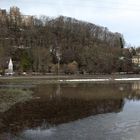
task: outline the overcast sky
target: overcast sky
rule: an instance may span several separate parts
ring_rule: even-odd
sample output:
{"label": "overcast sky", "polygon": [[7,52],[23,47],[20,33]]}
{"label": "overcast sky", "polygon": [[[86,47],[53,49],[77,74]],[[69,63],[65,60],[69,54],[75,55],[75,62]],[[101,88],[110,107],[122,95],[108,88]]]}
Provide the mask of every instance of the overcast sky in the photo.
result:
{"label": "overcast sky", "polygon": [[129,43],[133,45],[140,46],[140,0],[88,0],[0,0],[0,8],[3,9],[3,8],[9,10],[10,5],[11,6],[18,6],[23,14],[38,15],[44,15],[51,16],[55,17],[61,15],[72,17],[82,20],[94,23],[98,25],[104,26],[109,28],[109,30],[115,32],[119,32],[123,34],[125,39],[127,43]]}

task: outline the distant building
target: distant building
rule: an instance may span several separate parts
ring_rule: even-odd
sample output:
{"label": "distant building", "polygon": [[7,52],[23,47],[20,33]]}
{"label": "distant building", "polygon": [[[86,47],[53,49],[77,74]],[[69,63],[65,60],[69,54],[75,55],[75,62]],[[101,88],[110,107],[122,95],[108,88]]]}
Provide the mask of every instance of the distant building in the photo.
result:
{"label": "distant building", "polygon": [[18,24],[16,25],[20,25],[21,21],[21,16],[20,9],[18,7],[12,6],[14,7],[10,7],[9,20],[12,21],[12,22]]}
{"label": "distant building", "polygon": [[2,21],[2,22],[6,20],[6,15],[7,13],[5,9],[0,9],[0,21]]}
{"label": "distant building", "polygon": [[132,57],[132,63],[135,65],[140,66],[140,53],[138,53],[138,54]]}
{"label": "distant building", "polygon": [[0,9],[0,18],[2,16],[6,16],[6,10],[4,9]]}
{"label": "distant building", "polygon": [[13,18],[17,16],[20,16],[20,9],[18,7],[14,6],[12,7],[10,7],[10,14]]}
{"label": "distant building", "polygon": [[5,70],[5,74],[8,75],[13,75],[14,74],[13,69],[13,63],[11,57],[8,64],[8,69]]}
{"label": "distant building", "polygon": [[34,22],[34,16],[24,15],[20,16],[22,17],[22,23],[26,26],[33,26]]}

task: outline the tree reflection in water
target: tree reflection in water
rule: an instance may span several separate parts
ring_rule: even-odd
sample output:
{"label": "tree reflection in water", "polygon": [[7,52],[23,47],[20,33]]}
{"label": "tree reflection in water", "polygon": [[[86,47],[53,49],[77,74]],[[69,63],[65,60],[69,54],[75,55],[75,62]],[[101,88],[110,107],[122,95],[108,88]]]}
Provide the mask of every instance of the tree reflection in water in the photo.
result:
{"label": "tree reflection in water", "polygon": [[[3,126],[1,128],[1,132],[6,132],[10,130],[11,133],[16,133],[20,132],[25,129],[30,128],[34,128],[38,127],[43,126],[42,129],[45,129],[53,125],[70,122],[75,120],[80,119],[93,115],[114,112],[120,112],[124,106],[124,102],[126,99],[131,100],[140,100],[140,94],[137,94],[136,90],[134,90],[132,84],[63,84],[61,85],[50,84],[46,85],[40,85],[34,88],[34,98],[29,101],[18,103],[12,107],[7,111],[1,114],[1,118]],[[9,130],[6,129],[9,128]]]}

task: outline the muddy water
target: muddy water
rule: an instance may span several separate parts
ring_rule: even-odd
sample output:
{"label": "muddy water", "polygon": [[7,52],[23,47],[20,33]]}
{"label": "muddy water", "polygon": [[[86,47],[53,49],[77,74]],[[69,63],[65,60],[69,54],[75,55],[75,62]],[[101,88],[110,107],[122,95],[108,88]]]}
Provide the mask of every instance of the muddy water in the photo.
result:
{"label": "muddy water", "polygon": [[136,82],[132,83],[128,83],[123,83],[91,84],[56,84],[38,85],[31,88],[33,94],[31,99],[20,102],[16,102],[9,107],[9,109],[3,112],[0,112],[0,140],[139,140],[140,138],[140,83]]}

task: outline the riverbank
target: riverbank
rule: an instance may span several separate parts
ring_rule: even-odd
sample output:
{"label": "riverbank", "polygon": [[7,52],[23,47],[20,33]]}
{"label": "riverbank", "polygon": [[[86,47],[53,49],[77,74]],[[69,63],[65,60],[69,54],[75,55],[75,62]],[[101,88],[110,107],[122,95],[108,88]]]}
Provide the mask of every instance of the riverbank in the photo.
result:
{"label": "riverbank", "polygon": [[0,83],[1,85],[6,84],[21,84],[19,83],[26,84],[40,84],[57,83],[69,83],[74,82],[78,83],[85,82],[116,82],[120,81],[118,82],[124,81],[122,82],[130,81],[128,82],[135,81],[140,81],[140,75],[138,74],[125,74],[123,75],[119,74],[115,75],[116,74],[112,75],[45,75],[33,76],[29,75],[25,76],[4,76],[0,77]]}

